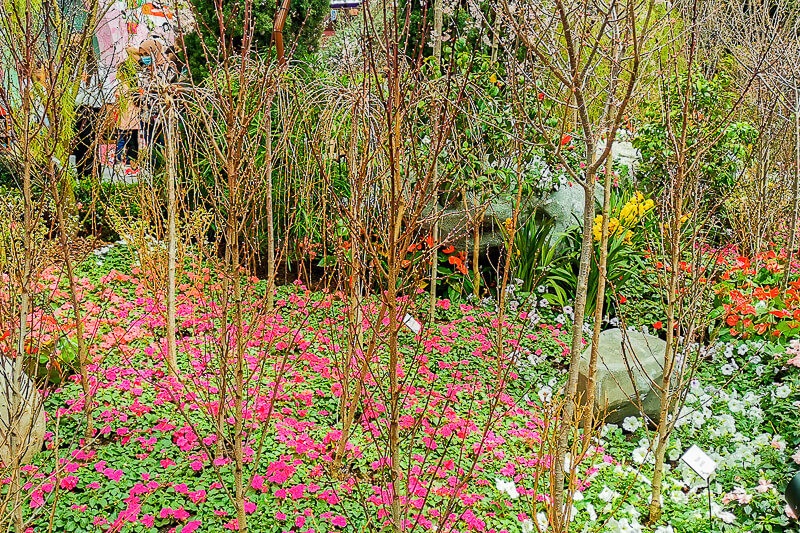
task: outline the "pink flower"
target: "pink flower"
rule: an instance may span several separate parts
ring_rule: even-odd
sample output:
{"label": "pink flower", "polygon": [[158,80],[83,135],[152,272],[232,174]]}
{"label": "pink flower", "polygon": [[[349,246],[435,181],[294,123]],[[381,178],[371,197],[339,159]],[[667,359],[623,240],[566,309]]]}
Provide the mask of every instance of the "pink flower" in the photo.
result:
{"label": "pink flower", "polygon": [[201,525],[201,521],[197,520],[194,520],[187,522],[181,530],[181,533],[194,533]]}
{"label": "pink flower", "polygon": [[257,507],[257,505],[256,504],[251,502],[245,501],[244,505],[244,509],[247,514],[251,514],[256,511]]}
{"label": "pink flower", "polygon": [[114,481],[119,482],[123,475],[123,470],[117,470],[108,468],[103,471],[103,473],[106,477]]}
{"label": "pink flower", "polygon": [[294,473],[296,469],[292,466],[287,464],[284,460],[272,462],[268,467],[267,473],[268,475],[268,481],[276,483],[283,483],[289,479]]}
{"label": "pink flower", "polygon": [[238,521],[235,519],[227,523],[223,526],[226,530],[227,529],[235,531],[238,531],[239,527],[238,526]]}
{"label": "pink flower", "polygon": [[93,482],[89,484],[88,483],[87,488],[92,489],[96,489],[100,488],[100,486],[99,482]]}
{"label": "pink flower", "polygon": [[195,460],[190,463],[190,467],[191,467],[193,471],[198,471],[203,469],[203,464],[200,460]]}
{"label": "pink flower", "polygon": [[305,484],[300,484],[295,486],[288,489],[289,496],[293,499],[299,499],[303,498],[303,495],[306,487]]}
{"label": "pink flower", "polygon": [[154,525],[155,517],[151,515],[146,515],[140,518],[140,522],[147,527],[152,528]]}
{"label": "pink flower", "polygon": [[287,515],[279,511],[275,513],[275,518],[278,520],[282,520],[282,521],[287,519]]}
{"label": "pink flower", "polygon": [[78,479],[75,475],[65,476],[65,477],[61,479],[60,484],[61,489],[66,490],[72,490],[77,485]]}
{"label": "pink flower", "polygon": [[40,507],[44,504],[44,499],[42,490],[36,490],[31,494],[30,499],[30,508],[34,509]]}
{"label": "pink flower", "polygon": [[759,493],[764,493],[771,489],[772,488],[774,488],[774,484],[771,483],[762,478],[759,480],[758,484],[755,488],[755,490]]}
{"label": "pink flower", "polygon": [[791,457],[793,461],[797,464],[800,464],[800,448],[798,448],[797,452],[793,455]]}
{"label": "pink flower", "polygon": [[341,527],[346,527],[347,523],[346,517],[342,516],[335,516],[331,521],[331,522],[334,526]]}

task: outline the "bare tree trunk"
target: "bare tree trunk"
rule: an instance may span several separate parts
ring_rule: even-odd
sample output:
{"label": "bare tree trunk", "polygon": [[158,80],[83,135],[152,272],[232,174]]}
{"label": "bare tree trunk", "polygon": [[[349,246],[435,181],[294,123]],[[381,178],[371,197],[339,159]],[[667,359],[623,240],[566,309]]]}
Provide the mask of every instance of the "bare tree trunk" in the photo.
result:
{"label": "bare tree trunk", "polygon": [[[574,322],[572,328],[572,337],[568,380],[566,386],[566,402],[564,406],[557,449],[554,459],[554,486],[553,490],[554,504],[554,532],[565,532],[569,525],[568,508],[570,502],[565,501],[564,492],[566,454],[569,449],[570,426],[574,423],[575,410],[579,400],[577,392],[579,363],[583,347],[583,327],[587,297],[588,281],[591,265],[593,241],[592,227],[594,215],[594,176],[587,175],[584,187],[584,215],[580,257],[574,311]],[[587,152],[593,153],[593,146]]]}
{"label": "bare tree trunk", "polygon": [[176,229],[176,219],[177,201],[176,197],[175,142],[174,137],[175,115],[174,102],[168,101],[167,106],[166,143],[166,158],[168,189],[167,207],[168,211],[168,275],[167,298],[167,364],[169,376],[178,376],[176,334],[176,253],[177,240]]}
{"label": "bare tree trunk", "polygon": [[649,512],[649,522],[653,524],[660,520],[662,512],[661,499],[665,452],[668,438],[669,415],[671,410],[672,400],[672,379],[674,367],[676,346],[677,339],[675,335],[677,307],[679,298],[678,287],[681,271],[680,266],[681,256],[680,237],[683,202],[683,189],[684,185],[683,170],[679,162],[678,167],[678,174],[673,192],[670,234],[670,264],[669,285],[667,289],[667,330],[662,382],[660,390],[661,396],[660,416],[657,433],[658,437],[655,453],[655,464],[652,479],[652,488]]}
{"label": "bare tree trunk", "polygon": [[586,389],[586,398],[585,403],[587,407],[584,417],[584,434],[589,435],[594,424],[595,381],[598,363],[599,339],[602,327],[603,312],[607,274],[608,247],[610,238],[609,231],[611,178],[613,162],[610,155],[605,164],[604,189],[604,196],[602,214],[601,239],[599,245],[598,272],[598,287],[595,304],[593,331],[591,346],[589,366]]}
{"label": "bare tree trunk", "polygon": [[[439,237],[440,230],[439,221],[439,187],[438,156],[440,137],[438,123],[439,119],[438,106],[433,117],[432,133],[432,147],[434,154],[434,161],[432,181],[432,195],[434,220],[431,237],[433,246],[430,276],[431,280],[430,295],[430,318],[432,322],[435,316],[436,293],[437,289]],[[443,24],[443,0],[434,0],[433,54],[436,62],[436,77],[441,73],[442,38]]]}
{"label": "bare tree trunk", "polygon": [[790,223],[790,233],[787,254],[787,262],[785,266],[783,285],[783,292],[785,293],[788,283],[790,275],[793,255],[795,250],[798,219],[800,215],[800,113],[800,89],[795,88],[795,147],[794,176],[792,192],[793,203],[792,212],[792,217]]}
{"label": "bare tree trunk", "polygon": [[272,180],[272,149],[271,104],[267,112],[266,155],[265,165],[267,165],[266,178],[266,204],[268,251],[268,281],[267,290],[268,294],[267,307],[268,312],[274,309],[276,269],[275,260],[274,211],[272,197],[273,193]]}
{"label": "bare tree trunk", "polygon": [[[11,456],[11,486],[13,506],[12,522],[17,533],[24,531],[20,471],[20,461],[22,453],[22,436],[19,430],[19,419],[21,412],[21,398],[23,367],[26,355],[25,344],[27,333],[27,324],[31,310],[31,301],[33,258],[33,234],[34,228],[32,186],[31,124],[32,112],[30,82],[23,89],[23,142],[22,147],[24,156],[23,179],[24,213],[23,258],[24,264],[21,282],[19,317],[19,333],[16,356],[13,363],[13,373],[11,387],[11,412],[9,418],[9,449]],[[26,0],[25,65],[29,72],[33,67],[33,41],[31,13],[32,9],[30,0]]]}
{"label": "bare tree trunk", "polygon": [[56,209],[57,219],[60,229],[60,242],[65,261],[66,272],[70,290],[69,294],[74,313],[74,320],[76,331],[76,339],[79,371],[81,384],[84,394],[84,413],[87,424],[84,435],[87,440],[94,436],[93,411],[93,394],[88,373],[89,358],[84,337],[84,327],[77,286],[75,282],[74,269],[71,256],[69,252],[69,242],[72,237],[68,235],[67,221],[64,211],[63,199],[60,192],[58,180],[52,172],[53,178],[53,197]]}
{"label": "bare tree trunk", "polygon": [[245,366],[244,323],[241,284],[239,269],[240,264],[237,237],[237,233],[234,229],[231,236],[234,246],[232,254],[233,260],[232,269],[235,301],[236,339],[236,367],[234,397],[234,454],[235,470],[234,474],[235,490],[235,496],[238,530],[247,533],[248,529],[245,508],[245,502],[247,487],[244,482],[244,465],[243,436],[245,391],[244,370]]}

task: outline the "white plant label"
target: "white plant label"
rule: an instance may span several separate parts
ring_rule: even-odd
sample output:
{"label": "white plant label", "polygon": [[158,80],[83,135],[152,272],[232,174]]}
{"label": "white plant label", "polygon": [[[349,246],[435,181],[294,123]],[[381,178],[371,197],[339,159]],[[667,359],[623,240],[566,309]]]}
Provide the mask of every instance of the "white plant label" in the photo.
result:
{"label": "white plant label", "polygon": [[717,469],[717,463],[696,445],[692,445],[684,454],[680,459],[684,462],[696,473],[707,482],[711,474]]}
{"label": "white plant label", "polygon": [[403,319],[403,324],[405,325],[412,331],[416,334],[418,334],[421,332],[422,328],[421,324],[413,317],[409,314],[406,314]]}

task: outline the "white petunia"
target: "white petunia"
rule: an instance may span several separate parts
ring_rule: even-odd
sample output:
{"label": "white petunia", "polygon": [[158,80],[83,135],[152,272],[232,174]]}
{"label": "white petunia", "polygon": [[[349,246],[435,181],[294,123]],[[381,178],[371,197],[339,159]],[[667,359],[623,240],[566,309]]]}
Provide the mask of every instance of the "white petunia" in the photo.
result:
{"label": "white petunia", "polygon": [[785,384],[780,386],[775,389],[775,397],[782,399],[788,398],[792,391],[792,388],[788,385]]}
{"label": "white petunia", "polygon": [[745,404],[742,400],[732,399],[728,403],[728,409],[733,413],[738,413],[744,410]]}
{"label": "white petunia", "polygon": [[746,343],[743,343],[738,346],[737,351],[738,355],[745,355],[748,351],[748,347]]}
{"label": "white petunia", "polygon": [[519,492],[517,491],[515,483],[512,481],[506,481],[498,478],[496,481],[496,488],[498,491],[506,493],[510,498],[514,500],[519,498]]}
{"label": "white petunia", "polygon": [[637,464],[643,464],[647,458],[649,451],[649,447],[636,447],[632,452],[632,457],[633,461]]}
{"label": "white petunia", "polygon": [[633,432],[642,427],[642,421],[640,418],[632,416],[624,418],[622,426],[625,430],[629,432]]}
{"label": "white petunia", "polygon": [[670,491],[670,499],[675,503],[679,505],[683,505],[688,503],[689,499],[686,493],[681,490]]}
{"label": "white petunia", "polygon": [[735,368],[732,364],[729,363],[724,365],[720,368],[720,372],[721,372],[723,376],[730,376],[734,373],[736,369]]}
{"label": "white petunia", "polygon": [[600,500],[610,503],[621,495],[617,492],[604,485],[602,491],[597,495]]}

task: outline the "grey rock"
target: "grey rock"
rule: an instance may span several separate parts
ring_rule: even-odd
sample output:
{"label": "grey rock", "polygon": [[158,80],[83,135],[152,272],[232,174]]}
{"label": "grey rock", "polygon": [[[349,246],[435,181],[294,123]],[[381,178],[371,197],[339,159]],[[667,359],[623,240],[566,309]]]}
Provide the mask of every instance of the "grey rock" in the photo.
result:
{"label": "grey rock", "polygon": [[[12,421],[16,422],[16,437],[20,441],[14,444],[22,465],[30,462],[34,455],[41,450],[44,439],[45,429],[45,414],[43,406],[43,400],[34,383],[28,375],[22,372],[18,388],[14,386],[14,361],[4,357],[0,361],[0,459],[7,465],[12,463],[11,447],[12,441]],[[15,394],[19,399],[19,408],[15,414],[13,408]]]}
{"label": "grey rock", "polygon": [[[659,420],[661,398],[659,390],[663,377],[663,365],[666,346],[666,342],[656,337],[639,332],[612,329],[601,332],[599,342],[597,373],[595,384],[595,398],[593,408],[596,413],[606,413],[605,421],[609,423],[619,423],[628,416],[640,416],[642,412],[655,421]],[[579,392],[582,398],[586,398],[591,346],[582,353],[579,369]]]}
{"label": "grey rock", "polygon": [[[545,202],[542,209],[555,223],[553,231],[557,234],[563,233],[569,228],[576,225],[582,227],[583,223],[584,209],[584,190],[580,185],[573,183],[568,183],[563,185],[550,196]],[[602,203],[603,199],[603,186],[596,183],[594,195],[596,203]]]}
{"label": "grey rock", "polygon": [[[641,160],[641,154],[633,145],[631,141],[624,141],[616,140],[612,145],[611,152],[611,156],[614,162],[627,167],[632,171],[635,171]],[[600,156],[605,148],[605,143],[598,143],[596,150],[596,156]]]}

